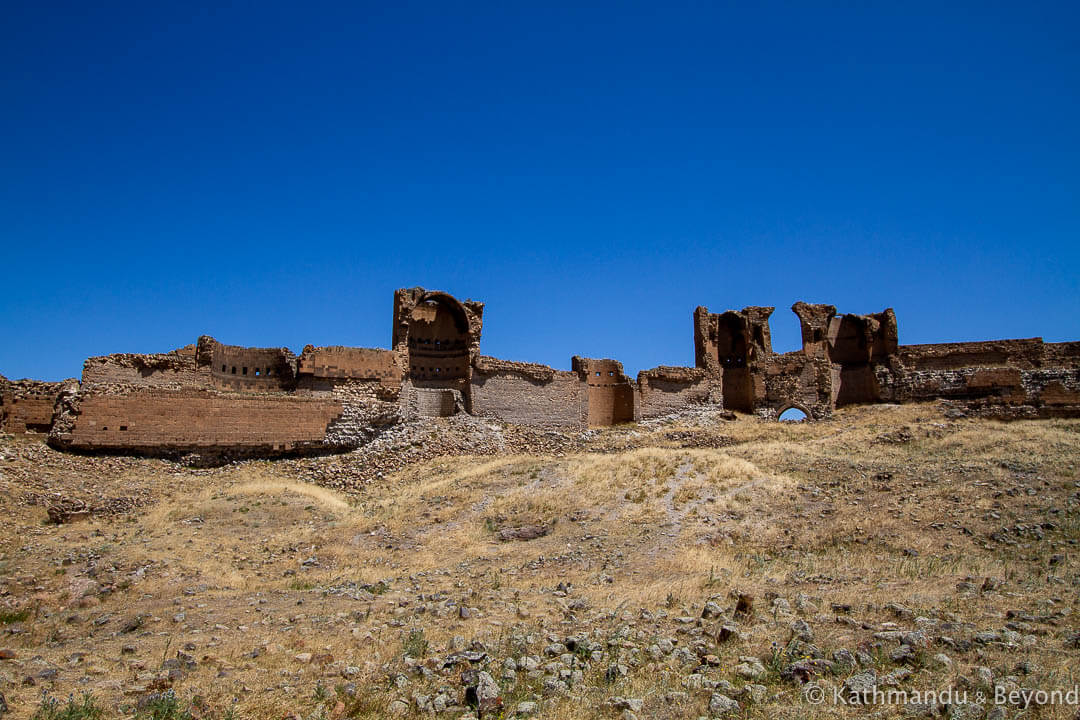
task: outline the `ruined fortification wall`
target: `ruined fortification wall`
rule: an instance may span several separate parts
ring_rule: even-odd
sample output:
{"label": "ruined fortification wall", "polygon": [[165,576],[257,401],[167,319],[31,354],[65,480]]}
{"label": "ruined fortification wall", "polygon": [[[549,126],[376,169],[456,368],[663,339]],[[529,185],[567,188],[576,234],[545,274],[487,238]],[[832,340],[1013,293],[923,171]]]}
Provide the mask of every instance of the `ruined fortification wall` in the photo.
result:
{"label": "ruined fortification wall", "polygon": [[1070,369],[1080,368],[1080,342],[1061,342],[1057,343],[1043,343],[1043,367],[1056,367]]}
{"label": "ruined fortification wall", "polygon": [[641,371],[637,378],[637,393],[635,405],[636,420],[663,416],[695,405],[709,402],[711,385],[707,372],[701,368],[661,366],[649,370]]}
{"label": "ruined fortification wall", "polygon": [[354,379],[361,380],[377,380],[385,386],[400,388],[402,380],[402,372],[394,352],[381,349],[355,348],[339,346],[318,347],[306,346],[298,360],[298,374],[322,378]]}
{"label": "ruined fortification wall", "polygon": [[976,367],[1012,367],[1028,369],[1040,367],[1043,362],[1044,344],[1040,338],[975,342],[910,345],[901,345],[898,349],[899,359],[907,371],[927,371],[954,370]]}
{"label": "ruined fortification wall", "polygon": [[902,401],[921,401],[944,399],[961,402],[977,413],[1007,418],[1075,415],[1080,403],[1080,343],[1043,343],[1040,338],[1013,340],[899,346],[898,356],[903,368],[898,378],[896,397]]}
{"label": "ruined fortification wall", "polygon": [[695,354],[697,367],[704,369],[711,381],[710,395],[713,401],[722,403],[725,409],[749,413],[764,411],[766,404],[766,384],[764,374],[773,355],[769,319],[774,310],[772,306],[749,306],[740,311],[731,310],[718,314],[709,313],[706,307],[698,307],[694,313]]}
{"label": "ruined fortification wall", "polygon": [[575,428],[610,425],[661,416],[704,402],[770,419],[795,406],[817,420],[827,418],[840,406],[860,403],[946,400],[975,413],[1005,418],[1080,416],[1080,342],[1044,343],[1039,338],[925,345],[898,345],[897,319],[892,309],[866,315],[838,314],[833,305],[797,303],[791,308],[800,319],[803,350],[779,355],[772,351],[769,319],[775,308],[756,305],[712,315],[704,306],[693,311],[696,368],[660,367],[640,372],[635,384],[617,360],[574,357],[570,372],[530,363],[511,362],[479,355],[483,304],[413,287],[394,293],[393,349],[306,346],[299,359],[286,348],[249,348],[225,345],[206,335],[183,349],[154,355],[119,354],[87,359],[81,385],[74,390],[57,383],[10,382],[0,376],[0,427],[9,432],[51,428],[50,440],[66,448],[168,453],[199,448],[269,452],[355,448],[387,425],[414,418],[444,416],[463,412],[536,427]]}
{"label": "ruined fortification wall", "polygon": [[635,411],[634,407],[635,389],[633,382],[624,374],[622,363],[611,359],[597,359],[583,358],[575,356],[572,360],[572,367],[574,371],[584,376],[588,390],[588,426],[606,426],[634,421]]}
{"label": "ruined fortification wall", "polygon": [[829,417],[832,412],[832,365],[822,358],[808,357],[803,353],[797,351],[773,356],[763,376],[765,387],[764,400],[758,412],[764,417],[775,418],[785,410],[792,407],[800,409],[815,420]]}
{"label": "ruined fortification wall", "polygon": [[57,382],[44,382],[29,380],[10,381],[0,375],[0,431],[9,433],[48,432],[52,425],[55,404],[62,387],[73,381]]}
{"label": "ruined fortification wall", "polygon": [[286,348],[260,348],[226,345],[206,336],[200,338],[198,355],[202,363],[208,359],[208,365],[200,365],[200,371],[209,376],[211,386],[217,389],[259,392],[273,392],[293,389],[295,385],[297,360],[294,354]]}
{"label": "ruined fortification wall", "polygon": [[262,449],[285,452],[322,445],[329,424],[341,415],[343,408],[338,400],[277,396],[255,396],[199,390],[142,389],[122,395],[102,394],[79,395],[71,399],[66,426],[53,434],[52,440],[61,446],[81,450],[98,450],[138,448],[145,452],[195,450],[205,448],[233,448]]}
{"label": "ruined fortification wall", "polygon": [[88,358],[84,363],[81,383],[88,390],[106,386],[177,388],[194,387],[198,385],[196,362],[196,346],[192,345],[167,353],[149,354],[122,353]]}
{"label": "ruined fortification wall", "polygon": [[1074,417],[1080,415],[1080,368],[1049,368],[1039,370],[1023,371],[1021,377],[1021,385],[1025,391],[1030,403],[1036,406],[1038,415],[1042,417]]}
{"label": "ruined fortification wall", "polygon": [[578,372],[557,371],[544,365],[506,361],[481,355],[473,368],[471,389],[474,414],[487,417],[497,417],[507,422],[545,427],[585,427],[588,422],[588,388]]}
{"label": "ruined fortification wall", "polygon": [[471,382],[472,365],[478,357],[483,320],[483,303],[469,301],[462,302],[448,294],[417,287],[395,291],[392,342],[396,360],[404,375],[402,390],[402,408],[406,417],[448,416],[459,408],[472,413]]}
{"label": "ruined fortification wall", "polygon": [[354,447],[366,441],[381,428],[400,421],[403,417],[400,402],[400,387],[388,387],[379,380],[339,378],[319,378],[301,375],[298,381],[297,395],[335,401],[341,403],[343,413],[328,426],[325,441],[328,446],[337,448]]}

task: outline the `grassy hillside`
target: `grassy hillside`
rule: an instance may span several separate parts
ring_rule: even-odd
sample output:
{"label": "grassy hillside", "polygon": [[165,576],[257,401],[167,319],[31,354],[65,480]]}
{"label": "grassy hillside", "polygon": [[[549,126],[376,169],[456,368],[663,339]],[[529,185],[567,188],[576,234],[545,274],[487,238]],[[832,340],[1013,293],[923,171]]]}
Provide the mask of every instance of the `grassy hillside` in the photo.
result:
{"label": "grassy hillside", "polygon": [[[158,460],[63,455],[28,437],[0,439],[0,687],[11,717],[303,718],[446,717],[642,718],[707,717],[775,718],[933,716],[1074,718],[1077,706],[995,706],[994,695],[1080,686],[1080,421],[948,420],[929,406],[851,408],[820,424],[783,424],[697,413],[665,421],[535,439],[499,423],[453,420],[415,424],[379,453],[380,477],[342,491],[314,484],[310,478],[370,477],[371,455],[240,463],[207,471]],[[970,702],[923,706],[893,698],[865,708],[835,703],[874,689],[909,693],[950,689]],[[470,432],[473,455],[427,455],[425,437]],[[46,514],[58,497],[90,507],[89,517],[55,525]]]}

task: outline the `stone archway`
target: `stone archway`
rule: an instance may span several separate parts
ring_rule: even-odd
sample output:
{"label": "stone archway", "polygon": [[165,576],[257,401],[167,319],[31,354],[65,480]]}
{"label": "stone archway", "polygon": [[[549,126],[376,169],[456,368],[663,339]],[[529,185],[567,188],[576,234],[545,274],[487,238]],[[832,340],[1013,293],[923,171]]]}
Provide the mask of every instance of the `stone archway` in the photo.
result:
{"label": "stone archway", "polygon": [[409,314],[408,321],[407,347],[410,378],[415,386],[454,387],[461,382],[467,382],[470,358],[470,338],[468,317],[464,308],[456,299],[444,293],[430,292],[421,297]]}
{"label": "stone archway", "polygon": [[780,408],[776,413],[776,421],[783,421],[782,415],[789,411],[794,410],[803,414],[804,418],[799,418],[808,422],[815,420],[814,419],[813,415],[807,407],[799,403],[788,403]]}

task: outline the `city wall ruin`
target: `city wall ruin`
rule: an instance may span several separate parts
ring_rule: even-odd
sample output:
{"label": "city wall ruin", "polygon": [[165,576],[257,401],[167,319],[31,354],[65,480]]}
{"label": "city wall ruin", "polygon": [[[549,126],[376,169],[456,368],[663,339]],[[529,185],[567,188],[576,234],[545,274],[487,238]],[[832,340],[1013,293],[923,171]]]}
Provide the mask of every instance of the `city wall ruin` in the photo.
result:
{"label": "city wall ruin", "polygon": [[48,432],[50,444],[64,449],[169,455],[213,451],[242,455],[267,455],[345,450],[359,446],[382,428],[405,420],[463,413],[542,428],[584,428],[632,422],[705,405],[773,420],[792,407],[814,420],[828,419],[838,407],[857,404],[948,400],[975,414],[1005,419],[1080,416],[1080,342],[1045,343],[1039,338],[925,345],[899,345],[896,314],[890,309],[868,315],[838,314],[835,306],[797,302],[792,308],[801,325],[802,349],[782,354],[773,352],[769,324],[774,307],[753,306],[714,314],[699,306],[693,313],[695,367],[660,366],[628,378],[618,360],[572,357],[570,371],[480,355],[484,304],[412,287],[394,293],[391,349],[306,346],[298,357],[287,348],[246,348],[223,344],[208,336],[175,351],[158,354],[117,354],[86,359],[81,379],[55,383],[0,378],[0,429],[8,433]]}

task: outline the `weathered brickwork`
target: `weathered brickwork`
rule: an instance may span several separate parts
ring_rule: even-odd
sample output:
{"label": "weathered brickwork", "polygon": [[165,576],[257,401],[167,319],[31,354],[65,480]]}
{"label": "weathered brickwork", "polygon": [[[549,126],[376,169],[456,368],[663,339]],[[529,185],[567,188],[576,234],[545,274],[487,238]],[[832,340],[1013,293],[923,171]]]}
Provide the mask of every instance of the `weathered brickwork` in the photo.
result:
{"label": "weathered brickwork", "polygon": [[634,421],[634,401],[635,389],[633,383],[623,373],[623,368],[620,362],[609,359],[591,359],[574,356],[572,360],[572,369],[584,377],[588,390],[588,426],[607,426]]}
{"label": "weathered brickwork", "polygon": [[122,385],[132,387],[190,387],[197,384],[196,371],[196,345],[191,345],[168,353],[150,354],[118,354],[88,358],[83,365],[82,384],[88,388],[97,386]]}
{"label": "weathered brickwork", "polygon": [[55,405],[64,383],[27,380],[9,381],[0,374],[0,431],[11,433],[22,433],[31,432],[48,433],[52,427]]}
{"label": "weathered brickwork", "polygon": [[79,398],[73,409],[74,420],[67,432],[55,434],[53,438],[60,446],[82,450],[121,449],[136,447],[146,451],[179,451],[212,448],[246,448],[285,452],[323,444],[329,424],[341,415],[343,408],[339,401],[290,397],[265,397],[243,394],[216,393],[202,390],[139,390],[123,395],[87,395]]}
{"label": "weathered brickwork", "polygon": [[481,355],[473,369],[471,389],[474,413],[481,416],[498,418],[511,423],[548,427],[581,427],[588,424],[588,390],[579,373],[555,370],[544,365],[507,361]]}
{"label": "weathered brickwork", "polygon": [[386,387],[399,388],[402,380],[402,370],[398,365],[395,353],[387,350],[336,346],[328,347],[315,347],[308,345],[304,349],[298,361],[298,375],[302,377],[372,380],[377,380]]}
{"label": "weathered brickwork", "polygon": [[797,303],[791,307],[801,325],[802,349],[780,355],[772,350],[770,322],[774,307],[752,306],[715,314],[700,306],[692,313],[695,368],[662,366],[628,378],[618,360],[572,357],[570,371],[480,355],[484,305],[419,287],[394,292],[391,349],[307,346],[298,357],[286,348],[248,348],[223,344],[208,335],[177,351],[153,355],[120,354],[87,359],[79,385],[0,380],[0,421],[5,432],[51,429],[49,438],[56,446],[89,451],[179,452],[200,449],[277,453],[342,450],[363,444],[385,426],[418,417],[441,417],[463,412],[536,427],[583,429],[657,417],[703,404],[772,419],[794,407],[813,419],[828,419],[838,407],[852,404],[941,400],[977,414],[1006,418],[1080,416],[1080,342],[1044,343],[1039,338],[925,345],[900,345],[897,318],[891,309],[865,315],[839,314],[833,305]]}
{"label": "weathered brickwork", "polygon": [[465,410],[472,412],[471,383],[472,365],[479,356],[480,340],[482,329],[483,303],[468,301],[462,302],[445,293],[416,288],[395,291],[392,344],[406,380],[403,396],[403,407],[407,416],[428,416],[445,412],[447,400],[452,394],[424,390],[454,390]]}
{"label": "weathered brickwork", "polygon": [[903,346],[898,349],[899,359],[906,368],[913,371],[934,371],[963,369],[973,367],[1003,367],[1036,368],[1042,365],[1048,344],[1044,344],[1040,338],[1027,339]]}
{"label": "weathered brickwork", "polygon": [[[199,339],[198,368],[204,376],[208,373],[212,387],[224,390],[271,392],[295,388],[297,363],[295,355],[286,348],[249,348],[222,344],[211,338],[205,336]],[[204,363],[208,357],[209,365]]]}
{"label": "weathered brickwork", "polygon": [[637,397],[635,405],[635,419],[645,419],[663,416],[699,404],[707,403],[710,397],[711,387],[709,375],[704,368],[690,368],[661,366],[650,370],[640,371],[637,380]]}

